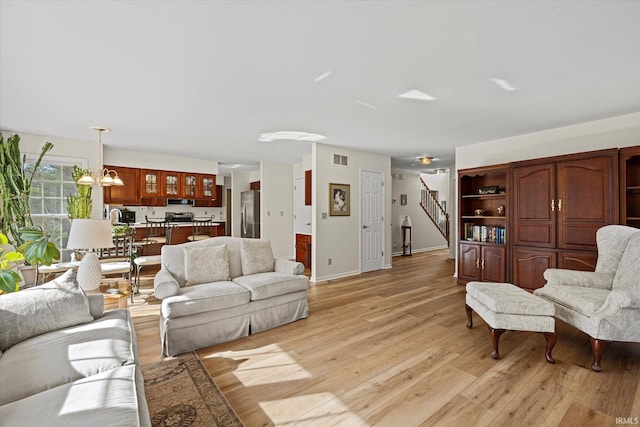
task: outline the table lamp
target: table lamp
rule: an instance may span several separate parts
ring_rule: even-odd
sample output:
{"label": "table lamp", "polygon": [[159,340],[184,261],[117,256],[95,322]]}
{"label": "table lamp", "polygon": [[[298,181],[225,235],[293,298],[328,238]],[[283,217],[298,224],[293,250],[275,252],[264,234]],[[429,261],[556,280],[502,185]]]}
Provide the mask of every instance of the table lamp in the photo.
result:
{"label": "table lamp", "polygon": [[[112,228],[110,220],[82,219],[72,220],[67,249],[78,249],[85,250],[114,247],[112,235]],[[100,261],[96,253],[87,251],[84,255],[78,268],[77,279],[80,286],[83,290],[93,290],[99,287],[102,277]]]}

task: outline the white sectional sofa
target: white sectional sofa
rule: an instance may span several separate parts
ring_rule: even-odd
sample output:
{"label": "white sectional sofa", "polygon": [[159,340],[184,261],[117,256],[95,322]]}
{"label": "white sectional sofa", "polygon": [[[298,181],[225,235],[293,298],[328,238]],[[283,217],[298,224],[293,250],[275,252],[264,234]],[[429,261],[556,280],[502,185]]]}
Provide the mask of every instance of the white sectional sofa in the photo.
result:
{"label": "white sectional sofa", "polygon": [[0,296],[0,426],[150,426],[151,422],[144,393],[144,385],[138,356],[135,332],[128,310],[103,311],[103,296],[98,294],[86,296],[78,287],[72,270],[44,285]]}
{"label": "white sectional sofa", "polygon": [[308,317],[308,303],[307,299],[308,279],[304,274],[304,267],[301,263],[274,258],[269,241],[231,237],[215,237],[205,240],[175,245],[164,245],[161,255],[161,269],[154,278],[155,297],[162,299],[160,322],[160,330],[163,355],[170,356],[228,341]]}

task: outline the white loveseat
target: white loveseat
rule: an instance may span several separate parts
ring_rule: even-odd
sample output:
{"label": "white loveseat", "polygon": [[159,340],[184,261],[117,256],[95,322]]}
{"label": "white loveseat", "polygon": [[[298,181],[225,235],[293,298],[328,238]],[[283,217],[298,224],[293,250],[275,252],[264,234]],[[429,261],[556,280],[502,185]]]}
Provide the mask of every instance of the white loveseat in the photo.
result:
{"label": "white loveseat", "polygon": [[160,330],[163,355],[170,356],[228,341],[308,317],[308,302],[307,297],[308,279],[304,274],[304,265],[293,261],[273,258],[270,242],[262,240],[231,237],[215,237],[209,239],[176,245],[164,245],[161,254],[161,268],[154,278],[154,292],[156,297],[162,300],[160,319]]}
{"label": "white loveseat", "polygon": [[51,282],[15,293],[0,296],[0,426],[137,426],[150,426],[151,422],[144,393],[144,384],[139,362],[135,332],[128,310],[103,311],[103,296],[99,294],[86,296],[78,287],[72,270]]}

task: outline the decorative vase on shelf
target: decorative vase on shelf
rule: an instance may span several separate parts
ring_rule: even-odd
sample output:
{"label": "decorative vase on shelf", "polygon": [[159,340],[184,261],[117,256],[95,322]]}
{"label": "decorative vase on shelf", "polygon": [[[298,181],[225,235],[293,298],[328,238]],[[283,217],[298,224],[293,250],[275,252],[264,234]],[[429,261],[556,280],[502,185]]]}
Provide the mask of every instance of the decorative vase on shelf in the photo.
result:
{"label": "decorative vase on shelf", "polygon": [[499,205],[497,208],[497,212],[499,216],[504,216],[505,214],[505,206],[503,205]]}

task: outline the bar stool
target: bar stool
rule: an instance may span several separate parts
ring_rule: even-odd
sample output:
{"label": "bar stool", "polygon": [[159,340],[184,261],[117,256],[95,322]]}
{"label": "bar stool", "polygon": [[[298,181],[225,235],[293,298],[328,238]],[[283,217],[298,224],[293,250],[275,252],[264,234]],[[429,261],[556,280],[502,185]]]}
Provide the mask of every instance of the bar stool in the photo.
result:
{"label": "bar stool", "polygon": [[[145,267],[159,265],[161,264],[161,255],[151,255],[149,256],[140,256],[136,257],[133,261],[136,269],[135,274],[135,280],[132,285],[131,300],[133,303],[133,295],[139,293],[140,278],[140,274],[141,270]],[[170,245],[172,241],[173,230],[178,226],[176,225],[165,226],[166,230],[165,239],[165,244]]]}

